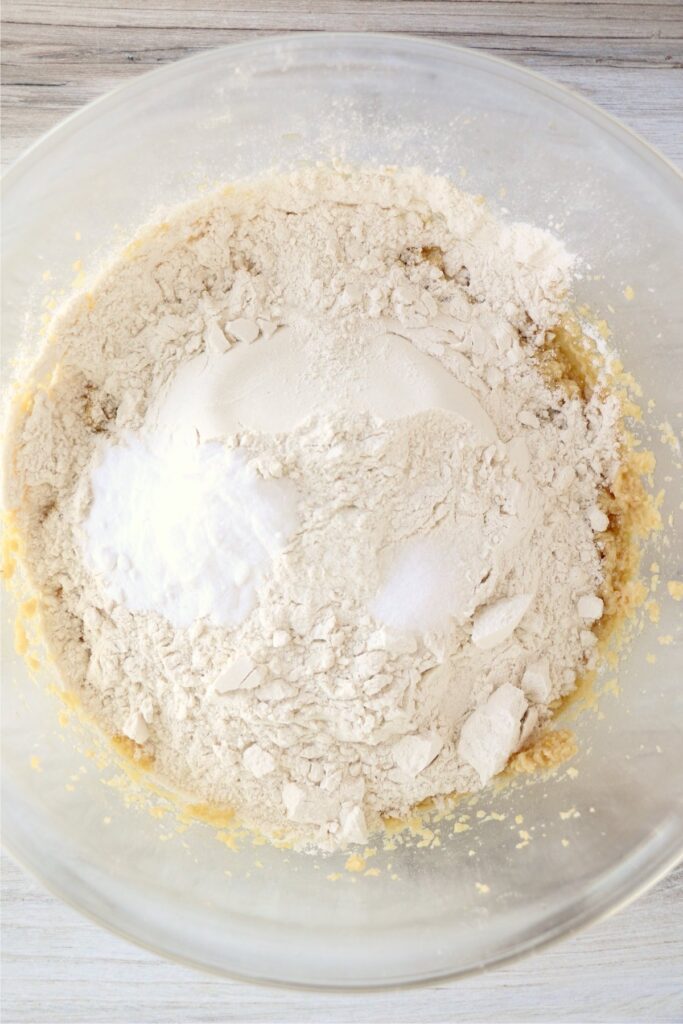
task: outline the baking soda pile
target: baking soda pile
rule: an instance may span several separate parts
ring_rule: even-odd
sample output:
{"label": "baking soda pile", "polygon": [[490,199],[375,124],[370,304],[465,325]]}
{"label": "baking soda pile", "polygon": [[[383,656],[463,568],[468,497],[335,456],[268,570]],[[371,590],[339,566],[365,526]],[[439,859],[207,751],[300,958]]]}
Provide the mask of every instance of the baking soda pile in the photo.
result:
{"label": "baking soda pile", "polygon": [[174,211],[164,224],[148,231],[58,317],[42,367],[49,380],[13,427],[11,486],[31,577],[41,593],[46,634],[63,676],[108,733],[126,735],[153,757],[157,774],[196,799],[232,805],[247,825],[325,850],[364,841],[385,815],[402,815],[424,798],[479,789],[549,721],[549,703],[570,691],[595,652],[592,625],[602,614],[599,534],[608,526],[598,500],[618,466],[619,402],[604,396],[585,401],[545,382],[536,356],[569,300],[571,260],[559,242],[535,227],[499,223],[480,199],[420,173],[321,167],[226,190]]}

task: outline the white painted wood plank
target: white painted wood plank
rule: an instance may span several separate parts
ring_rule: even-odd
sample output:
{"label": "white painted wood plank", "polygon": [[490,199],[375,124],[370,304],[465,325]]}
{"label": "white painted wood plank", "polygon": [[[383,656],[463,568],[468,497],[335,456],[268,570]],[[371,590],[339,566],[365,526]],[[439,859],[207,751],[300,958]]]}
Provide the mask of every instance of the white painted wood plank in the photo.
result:
{"label": "white painted wood plank", "polygon": [[3,1024],[119,1024],[194,1024],[198,1022],[364,1022],[529,1021],[680,1022],[683,1009],[683,867],[618,915],[569,940],[516,964],[476,978],[423,990],[367,996],[342,996],[278,991],[221,980],[158,959],[101,930],[45,893],[5,856],[3,860],[3,939],[4,973],[2,1000]]}
{"label": "white painted wood plank", "polygon": [[124,0],[5,0],[3,7],[3,68],[4,163],[16,157],[32,140],[79,106],[136,74],[205,49],[260,35],[294,30],[399,31],[432,36],[475,47],[519,62],[584,93],[636,129],[673,160],[683,165],[683,134],[680,115],[683,108],[683,4],[674,0],[591,2],[527,0],[298,0],[265,0],[253,4],[231,0],[158,0],[154,4]]}

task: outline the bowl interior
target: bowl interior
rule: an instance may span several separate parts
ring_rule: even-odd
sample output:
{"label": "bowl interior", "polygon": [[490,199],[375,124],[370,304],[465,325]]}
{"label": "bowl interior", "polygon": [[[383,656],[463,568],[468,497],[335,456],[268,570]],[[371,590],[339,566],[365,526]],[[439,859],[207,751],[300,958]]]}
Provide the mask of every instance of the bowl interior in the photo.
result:
{"label": "bowl interior", "polygon": [[[581,100],[518,68],[447,45],[397,37],[318,35],[270,39],[213,52],[145,76],[81,112],[45,138],[5,175],[3,379],[9,382],[17,356],[36,350],[42,301],[50,291],[70,288],[75,259],[92,272],[142,221],[216,183],[319,158],[423,166],[484,194],[511,217],[554,228],[585,261],[576,297],[609,322],[626,365],[656,405],[642,442],[657,452],[656,488],[663,487],[666,545],[644,553],[643,565],[660,562],[661,620],[647,620],[617,672],[620,693],[574,723],[580,746],[570,774],[528,779],[483,795],[475,806],[457,808],[456,818],[373,855],[361,870],[344,855],[313,857],[244,842],[234,851],[205,824],[182,824],[125,801],[116,783],[117,769],[99,768],[85,737],[75,742],[58,721],[59,704],[45,690],[46,673],[31,684],[23,659],[13,652],[13,602],[7,598],[3,618],[3,769],[5,837],[12,851],[57,893],[121,933],[168,955],[233,975],[305,985],[380,986],[464,973],[528,950],[617,906],[671,865],[683,844],[683,812],[679,782],[683,703],[680,676],[680,607],[664,596],[666,579],[683,579],[682,508],[676,454],[655,426],[666,420],[680,433],[683,308],[683,185],[676,171],[633,135]],[[460,813],[469,813],[468,829],[452,829]]]}

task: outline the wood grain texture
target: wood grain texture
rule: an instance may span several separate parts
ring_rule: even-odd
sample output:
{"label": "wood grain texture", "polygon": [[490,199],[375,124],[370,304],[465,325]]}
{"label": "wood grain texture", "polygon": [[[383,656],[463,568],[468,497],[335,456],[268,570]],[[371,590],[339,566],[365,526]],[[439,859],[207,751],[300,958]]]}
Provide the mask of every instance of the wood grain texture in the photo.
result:
{"label": "wood grain texture", "polygon": [[[136,74],[209,48],[262,35],[297,30],[400,31],[449,40],[514,60],[580,91],[629,125],[683,167],[683,0],[576,0],[416,0],[137,0],[3,0],[3,164],[10,162],[41,134],[77,108]],[[2,1015],[3,1024],[79,1024],[310,1021],[343,1022],[444,1021],[681,1021],[683,1015],[683,867],[616,917],[532,958],[482,977],[423,991],[367,997],[319,996],[261,989],[204,976],[160,960],[104,932],[43,891],[7,858],[2,858],[3,960]]]}
{"label": "wood grain texture", "polygon": [[213,47],[266,34],[296,30],[401,31],[443,39],[478,48],[517,61],[585,94],[635,129],[679,165],[683,165],[683,3],[679,0],[562,0],[555,2],[516,0],[264,0],[250,3],[236,0],[137,0],[5,0],[3,7],[3,162],[9,162],[22,152],[31,141],[78,107],[138,73]]}

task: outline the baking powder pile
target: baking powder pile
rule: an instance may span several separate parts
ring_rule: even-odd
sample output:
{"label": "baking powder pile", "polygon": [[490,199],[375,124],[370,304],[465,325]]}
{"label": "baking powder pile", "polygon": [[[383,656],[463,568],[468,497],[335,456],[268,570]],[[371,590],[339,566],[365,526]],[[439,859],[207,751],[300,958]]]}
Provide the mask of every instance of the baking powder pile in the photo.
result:
{"label": "baking powder pile", "polygon": [[585,401],[545,382],[537,353],[568,303],[572,260],[557,239],[529,225],[500,223],[481,200],[420,171],[319,167],[232,187],[174,211],[166,222],[144,233],[56,319],[30,408],[12,426],[9,485],[31,577],[41,594],[45,633],[64,678],[108,733],[129,736],[154,762],[158,775],[194,798],[233,806],[247,826],[324,850],[364,841],[385,815],[402,815],[424,798],[479,789],[550,720],[549,703],[570,691],[595,652],[592,625],[602,614],[600,534],[609,524],[598,503],[618,464],[619,401],[601,394]]}

